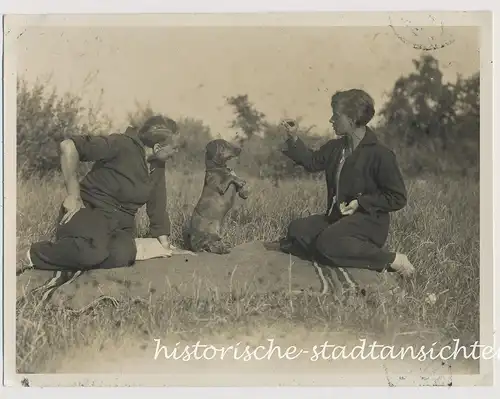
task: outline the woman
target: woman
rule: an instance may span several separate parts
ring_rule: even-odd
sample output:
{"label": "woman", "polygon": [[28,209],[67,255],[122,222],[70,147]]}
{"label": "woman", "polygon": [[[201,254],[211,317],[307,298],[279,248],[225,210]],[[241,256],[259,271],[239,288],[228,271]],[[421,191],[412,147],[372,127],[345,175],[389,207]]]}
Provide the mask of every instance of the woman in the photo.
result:
{"label": "woman", "polygon": [[[67,191],[62,207],[54,243],[46,241],[34,243],[28,251],[28,259],[31,267],[44,270],[53,270],[57,272],[51,284],[59,285],[75,277],[85,270],[100,268],[115,268],[129,266],[135,263],[140,248],[139,256],[144,257],[140,239],[134,239],[135,216],[139,208],[145,204],[150,222],[150,234],[160,242],[162,251],[155,250],[154,256],[170,256],[175,248],[169,243],[170,221],[166,208],[165,162],[177,149],[179,137],[175,121],[161,116],[153,116],[147,120],[140,130],[130,127],[122,134],[112,134],[108,136],[78,136],[65,140],[60,144],[61,154],[61,166]],[[79,161],[95,162],[93,168],[79,184],[77,173]]]}
{"label": "woman", "polygon": [[330,140],[317,151],[309,150],[296,134],[297,128],[296,124],[285,121],[282,125],[289,135],[284,153],[295,162],[311,172],[325,171],[327,184],[327,210],[325,215],[314,215],[292,221],[288,228],[287,236],[279,245],[284,252],[310,257],[322,264],[341,267],[365,268],[380,271],[387,269],[398,272],[406,277],[414,272],[414,268],[405,254],[390,252],[383,248],[388,236],[390,220],[389,213],[400,210],[406,205],[407,197],[405,185],[396,161],[394,153],[379,142],[374,133],[367,125],[375,114],[373,99],[365,91],[354,89],[335,93],[331,99],[332,116],[330,122],[338,138]]}

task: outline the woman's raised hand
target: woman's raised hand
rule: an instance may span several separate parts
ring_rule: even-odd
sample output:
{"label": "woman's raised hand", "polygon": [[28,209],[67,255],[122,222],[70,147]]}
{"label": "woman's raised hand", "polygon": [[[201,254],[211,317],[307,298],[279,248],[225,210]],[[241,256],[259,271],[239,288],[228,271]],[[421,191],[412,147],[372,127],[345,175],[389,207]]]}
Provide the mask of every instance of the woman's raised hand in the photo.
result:
{"label": "woman's raised hand", "polygon": [[298,129],[298,124],[295,120],[287,118],[280,121],[279,128],[287,134],[288,138],[296,139],[297,135]]}

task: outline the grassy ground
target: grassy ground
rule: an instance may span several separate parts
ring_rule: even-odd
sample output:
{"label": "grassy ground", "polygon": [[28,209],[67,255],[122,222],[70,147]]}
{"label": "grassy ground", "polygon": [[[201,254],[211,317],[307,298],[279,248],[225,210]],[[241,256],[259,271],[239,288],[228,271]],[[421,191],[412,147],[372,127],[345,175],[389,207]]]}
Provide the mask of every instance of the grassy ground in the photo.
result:
{"label": "grassy ground", "polygon": [[[368,332],[383,332],[388,329],[437,331],[441,339],[457,338],[475,342],[479,337],[479,183],[472,180],[433,179],[408,182],[409,205],[393,216],[388,247],[408,254],[419,274],[408,284],[408,293],[403,302],[393,303],[383,310],[370,308],[363,303],[344,305],[302,297],[292,302],[285,295],[262,298],[243,298],[236,302],[222,301],[209,303],[172,297],[156,308],[146,308],[141,305],[125,304],[114,310],[104,308],[76,319],[63,310],[34,310],[29,304],[17,312],[17,367],[20,372],[39,372],[51,370],[50,364],[76,348],[85,346],[102,347],[109,341],[116,342],[125,337],[148,338],[174,331],[178,334],[199,335],[216,331],[242,331],[281,323],[333,330],[346,328]],[[324,183],[306,180],[276,184],[263,180],[251,181],[253,192],[248,201],[230,214],[227,223],[225,240],[234,245],[254,240],[274,240],[283,234],[287,224],[294,218],[310,213],[323,212],[325,205]],[[17,252],[22,257],[31,242],[52,237],[54,219],[65,193],[61,178],[19,180],[17,190]],[[203,174],[168,173],[169,207],[175,240],[179,239],[182,226],[199,196]],[[145,233],[147,226],[146,214],[142,209],[137,218],[138,232]],[[438,301],[432,306],[426,304],[428,294],[435,294]]]}

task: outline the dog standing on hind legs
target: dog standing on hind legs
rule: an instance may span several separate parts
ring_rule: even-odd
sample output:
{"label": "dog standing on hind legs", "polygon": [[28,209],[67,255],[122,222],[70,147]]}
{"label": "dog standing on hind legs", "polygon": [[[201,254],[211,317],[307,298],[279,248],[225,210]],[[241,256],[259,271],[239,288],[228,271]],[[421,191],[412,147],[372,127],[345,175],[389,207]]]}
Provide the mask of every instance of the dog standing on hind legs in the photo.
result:
{"label": "dog standing on hind legs", "polygon": [[246,182],[235,174],[227,165],[228,161],[239,156],[241,152],[240,148],[222,139],[211,140],[206,146],[205,161],[206,170],[203,189],[199,200],[194,210],[188,227],[184,233],[184,239],[186,247],[193,252],[209,252],[219,254],[226,254],[231,251],[221,240],[221,227],[228,212],[234,206],[237,194],[241,199],[247,199],[249,194]]}

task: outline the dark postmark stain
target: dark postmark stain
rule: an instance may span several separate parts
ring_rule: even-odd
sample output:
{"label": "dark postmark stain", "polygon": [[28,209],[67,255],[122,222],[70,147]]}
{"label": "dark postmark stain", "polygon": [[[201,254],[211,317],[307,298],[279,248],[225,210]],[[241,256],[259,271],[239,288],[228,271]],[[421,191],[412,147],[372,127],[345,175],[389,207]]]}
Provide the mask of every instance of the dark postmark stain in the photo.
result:
{"label": "dark postmark stain", "polygon": [[453,387],[452,365],[442,361],[437,368],[435,364],[426,366],[420,369],[421,374],[415,373],[414,375],[402,376],[395,376],[391,379],[386,365],[383,365],[388,386],[391,387],[405,386],[426,387]]}
{"label": "dark postmark stain", "polygon": [[394,24],[391,18],[389,25],[395,36],[403,43],[421,51],[433,51],[441,49],[453,44],[455,40],[451,33],[447,30],[443,24],[438,24],[435,17],[429,14],[429,25],[421,26],[411,26],[411,20],[407,19],[401,19],[395,22],[399,24],[398,26]]}

